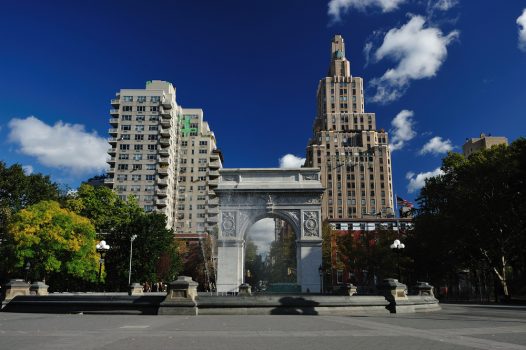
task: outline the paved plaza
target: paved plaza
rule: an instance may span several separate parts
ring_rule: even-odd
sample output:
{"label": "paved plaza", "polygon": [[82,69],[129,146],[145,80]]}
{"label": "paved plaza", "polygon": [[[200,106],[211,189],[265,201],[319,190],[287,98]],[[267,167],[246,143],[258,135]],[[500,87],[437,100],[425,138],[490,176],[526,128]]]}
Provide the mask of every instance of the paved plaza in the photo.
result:
{"label": "paved plaza", "polygon": [[526,307],[514,306],[442,305],[443,311],[424,314],[397,314],[378,316],[355,316],[351,317],[329,316],[150,316],[128,315],[65,315],[0,313],[0,349],[123,349],[303,349],[405,349],[526,349]]}

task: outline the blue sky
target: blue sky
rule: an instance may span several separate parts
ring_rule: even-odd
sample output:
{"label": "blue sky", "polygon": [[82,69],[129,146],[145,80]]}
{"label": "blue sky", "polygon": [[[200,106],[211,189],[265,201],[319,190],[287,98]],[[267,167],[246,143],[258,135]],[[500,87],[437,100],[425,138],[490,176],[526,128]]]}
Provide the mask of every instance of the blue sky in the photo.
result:
{"label": "blue sky", "polygon": [[[83,180],[98,173],[107,145],[100,139],[107,137],[110,100],[120,88],[142,88],[147,80],[158,79],[170,81],[176,86],[178,103],[184,107],[203,109],[225,157],[225,167],[278,167],[280,158],[287,154],[304,157],[315,114],[316,83],[327,73],[331,37],[335,34],[343,34],[353,75],[363,77],[367,86],[366,111],[376,113],[378,126],[399,137],[392,156],[395,193],[413,199],[424,175],[440,167],[442,152],[451,147],[458,152],[466,137],[474,137],[483,132],[515,139],[525,133],[526,34],[517,23],[526,23],[526,1],[446,1],[408,0],[228,1],[92,1],[88,2],[56,1],[3,2],[0,14],[0,117],[1,159],[10,164],[17,162],[51,176],[56,181],[75,187]],[[421,154],[423,147],[433,138],[427,153]]]}

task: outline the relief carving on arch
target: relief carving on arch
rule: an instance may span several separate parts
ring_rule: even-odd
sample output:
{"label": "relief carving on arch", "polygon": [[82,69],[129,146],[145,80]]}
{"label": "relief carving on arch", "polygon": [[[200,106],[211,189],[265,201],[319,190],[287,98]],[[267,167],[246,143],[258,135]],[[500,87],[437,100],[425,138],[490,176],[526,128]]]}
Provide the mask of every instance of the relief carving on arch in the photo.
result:
{"label": "relief carving on arch", "polygon": [[223,212],[222,215],[221,227],[222,231],[222,236],[225,237],[235,237],[236,235],[236,217],[235,212]]}
{"label": "relief carving on arch", "polygon": [[319,213],[316,211],[304,211],[303,214],[303,222],[304,236],[307,237],[319,237]]}

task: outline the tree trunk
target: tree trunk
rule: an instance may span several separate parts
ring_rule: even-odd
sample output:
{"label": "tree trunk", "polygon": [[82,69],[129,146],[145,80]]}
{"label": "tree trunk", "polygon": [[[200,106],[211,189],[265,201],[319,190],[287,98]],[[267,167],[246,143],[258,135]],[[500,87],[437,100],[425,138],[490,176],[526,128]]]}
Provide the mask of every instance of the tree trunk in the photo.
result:
{"label": "tree trunk", "polygon": [[501,259],[502,265],[501,263],[500,270],[501,270],[499,273],[499,269],[496,267],[493,268],[495,273],[498,278],[503,289],[504,296],[507,301],[510,297],[509,293],[507,280],[506,273],[507,262],[504,256],[502,256]]}

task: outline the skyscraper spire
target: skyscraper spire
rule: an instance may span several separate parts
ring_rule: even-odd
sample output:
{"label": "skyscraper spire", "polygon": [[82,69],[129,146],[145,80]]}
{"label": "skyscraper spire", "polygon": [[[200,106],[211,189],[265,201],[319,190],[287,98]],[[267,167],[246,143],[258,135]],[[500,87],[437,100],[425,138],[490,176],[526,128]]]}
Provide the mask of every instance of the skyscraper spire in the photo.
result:
{"label": "skyscraper spire", "polygon": [[353,219],[369,217],[387,217],[393,215],[392,180],[390,151],[388,147],[388,135],[383,129],[377,130],[375,114],[366,112],[362,78],[350,75],[350,63],[345,57],[344,40],[339,34],[332,38],[330,63],[328,75],[319,81],[317,95],[317,110],[312,137],[307,148],[307,166],[320,168],[320,179],[326,190],[322,199],[322,217],[329,220]]}
{"label": "skyscraper spire", "polygon": [[339,76],[350,77],[350,63],[345,57],[345,46],[343,37],[340,35],[335,35],[332,41],[331,50],[331,61],[328,76]]}

